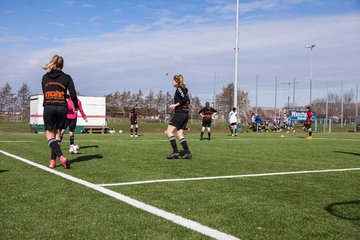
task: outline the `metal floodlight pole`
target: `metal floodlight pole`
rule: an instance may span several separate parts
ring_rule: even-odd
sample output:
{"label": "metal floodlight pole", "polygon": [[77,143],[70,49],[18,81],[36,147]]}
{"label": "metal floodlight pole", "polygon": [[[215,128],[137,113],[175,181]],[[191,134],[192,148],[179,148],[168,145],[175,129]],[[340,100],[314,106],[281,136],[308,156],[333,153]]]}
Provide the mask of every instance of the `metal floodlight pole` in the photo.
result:
{"label": "metal floodlight pole", "polygon": [[164,121],[166,125],[167,123],[167,110],[168,106],[166,105],[168,105],[167,100],[167,95],[168,89],[167,85],[168,87],[167,78],[169,74],[170,73],[165,73],[164,77],[165,79],[165,84],[166,88],[165,92],[166,90],[165,95],[165,106]]}
{"label": "metal floodlight pole", "polygon": [[275,78],[275,117],[277,113],[277,75]]}
{"label": "metal floodlight pole", "polygon": [[[213,93],[213,108],[216,109],[216,76],[217,78],[216,74],[216,70],[214,73],[214,84],[213,88],[214,86]],[[213,120],[213,124],[215,127],[215,117]]]}
{"label": "metal floodlight pole", "polygon": [[238,63],[239,49],[238,44],[239,46],[239,0],[237,0],[236,5],[236,27],[235,46],[235,62],[234,81],[234,107],[236,107],[236,110],[238,113],[237,100],[238,80]]}
{"label": "metal floodlight pole", "polygon": [[288,105],[288,112],[290,109],[290,97],[291,87],[292,83],[294,85],[293,90],[293,108],[295,105],[295,86],[298,82],[295,81],[295,77],[293,81],[294,82],[279,83],[282,84],[287,84],[289,86],[288,91],[288,102],[287,107]]}
{"label": "metal floodlight pole", "polygon": [[295,83],[295,78],[294,76],[293,83],[293,108],[295,111],[295,87],[296,81]]}
{"label": "metal floodlight pole", "polygon": [[356,105],[355,109],[356,117],[358,114],[358,103],[359,105],[358,98],[358,84],[356,84]]}
{"label": "metal floodlight pole", "polygon": [[313,73],[312,66],[312,52],[313,48],[317,45],[315,45],[311,44],[313,45],[308,45],[304,48],[309,48],[310,50],[310,89],[309,104],[311,107],[312,99],[312,78],[313,80],[312,71]]}
{"label": "metal floodlight pole", "polygon": [[290,90],[291,82],[286,82],[288,83],[279,83],[282,84],[287,84],[289,86],[288,93],[288,100],[287,107],[289,111],[290,109]]}
{"label": "metal floodlight pole", "polygon": [[326,97],[326,109],[325,122],[324,126],[326,127],[328,123],[328,117],[329,101],[329,84],[327,80],[327,85],[326,92],[327,90]]}
{"label": "metal floodlight pole", "polygon": [[258,73],[256,76],[256,100],[255,111],[257,114],[258,110]]}
{"label": "metal floodlight pole", "polygon": [[359,118],[358,113],[358,103],[359,105],[358,98],[358,84],[356,84],[356,100],[355,115],[355,125],[354,123],[355,127],[355,133],[357,130],[357,119]]}
{"label": "metal floodlight pole", "polygon": [[343,128],[344,120],[343,122],[344,114],[344,97],[343,84],[343,80],[341,83],[341,128]]}

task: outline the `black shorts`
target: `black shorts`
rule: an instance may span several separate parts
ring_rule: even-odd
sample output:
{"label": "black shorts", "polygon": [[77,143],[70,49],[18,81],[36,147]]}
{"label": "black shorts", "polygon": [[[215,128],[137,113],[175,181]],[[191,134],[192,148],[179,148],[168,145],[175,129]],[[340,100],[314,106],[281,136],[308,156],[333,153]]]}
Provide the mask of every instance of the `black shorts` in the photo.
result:
{"label": "black shorts", "polygon": [[178,129],[176,130],[186,130],[186,126],[188,121],[188,113],[175,113],[175,114],[171,119],[169,122],[169,125],[174,126]]}
{"label": "black shorts", "polygon": [[69,119],[67,118],[65,122],[64,130],[65,129],[68,127],[69,127],[69,131],[72,132],[74,132],[75,129],[77,124],[77,118],[73,119]]}
{"label": "black shorts", "polygon": [[230,123],[231,126],[237,125],[237,123]]}
{"label": "black shorts", "polygon": [[202,127],[211,127],[212,119],[211,118],[209,119],[203,119],[202,122]]}
{"label": "black shorts", "polygon": [[131,125],[136,125],[137,123],[137,119],[133,118],[130,118]]}
{"label": "black shorts", "polygon": [[43,117],[45,128],[45,130],[51,131],[63,129],[63,128],[65,124],[67,112],[67,108],[66,106],[46,105],[45,107],[44,105]]}
{"label": "black shorts", "polygon": [[310,129],[311,128],[311,124],[304,123],[304,127],[307,129]]}

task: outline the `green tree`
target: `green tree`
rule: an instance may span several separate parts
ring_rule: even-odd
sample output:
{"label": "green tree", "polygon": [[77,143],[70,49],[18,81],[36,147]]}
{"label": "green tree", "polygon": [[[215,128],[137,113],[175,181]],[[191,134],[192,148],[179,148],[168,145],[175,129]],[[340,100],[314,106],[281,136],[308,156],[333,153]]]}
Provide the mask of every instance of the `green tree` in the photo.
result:
{"label": "green tree", "polygon": [[14,98],[14,93],[12,92],[12,88],[8,82],[6,82],[4,87],[1,88],[0,93],[0,111],[3,112],[9,112],[9,111],[14,109],[15,105]]}
{"label": "green tree", "polygon": [[25,119],[29,117],[30,109],[30,87],[25,83],[23,83],[19,90],[18,89],[16,100],[17,98],[17,107],[21,112],[21,120],[22,122],[24,118]]}

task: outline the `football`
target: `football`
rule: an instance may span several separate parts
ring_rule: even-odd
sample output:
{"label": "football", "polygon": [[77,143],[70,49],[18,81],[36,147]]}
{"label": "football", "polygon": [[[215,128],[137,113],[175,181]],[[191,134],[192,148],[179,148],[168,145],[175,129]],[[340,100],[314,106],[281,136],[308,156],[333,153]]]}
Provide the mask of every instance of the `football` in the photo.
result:
{"label": "football", "polygon": [[77,154],[79,149],[79,146],[77,145],[70,145],[69,149],[69,153],[73,154]]}
{"label": "football", "polygon": [[121,130],[119,130],[119,133],[122,134],[124,132]]}

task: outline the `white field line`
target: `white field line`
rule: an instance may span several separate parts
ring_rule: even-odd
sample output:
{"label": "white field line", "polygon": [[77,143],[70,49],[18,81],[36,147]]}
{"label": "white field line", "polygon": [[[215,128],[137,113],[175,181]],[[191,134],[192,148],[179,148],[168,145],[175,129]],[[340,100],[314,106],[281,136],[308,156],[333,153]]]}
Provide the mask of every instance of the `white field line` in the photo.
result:
{"label": "white field line", "polygon": [[169,179],[151,180],[143,181],[127,182],[119,183],[99,184],[96,185],[106,187],[112,186],[116,186],[135,185],[144,184],[168,182],[194,181],[204,180],[223,179],[240,178],[269,176],[284,175],[304,174],[315,173],[338,172],[351,171],[355,171],[360,170],[360,168],[347,168],[345,169],[339,169],[317,170],[300,171],[284,172],[267,173],[253,174],[237,175],[227,176],[223,176],[205,177],[174,179]]}
{"label": "white field line", "polygon": [[238,240],[240,239],[233,236],[208,227],[196,222],[182,217],[147,204],[134,199],[124,195],[105,188],[89,182],[55,170],[49,168],[42,165],[23,158],[9,153],[4,151],[0,150],[0,154],[1,153],[5,155],[16,159],[33,166],[41,169],[47,172],[54,174],[71,181],[87,187],[119,200],[139,209],[143,210],[147,212],[163,218],[172,222],[190,229],[215,239],[228,240]]}

